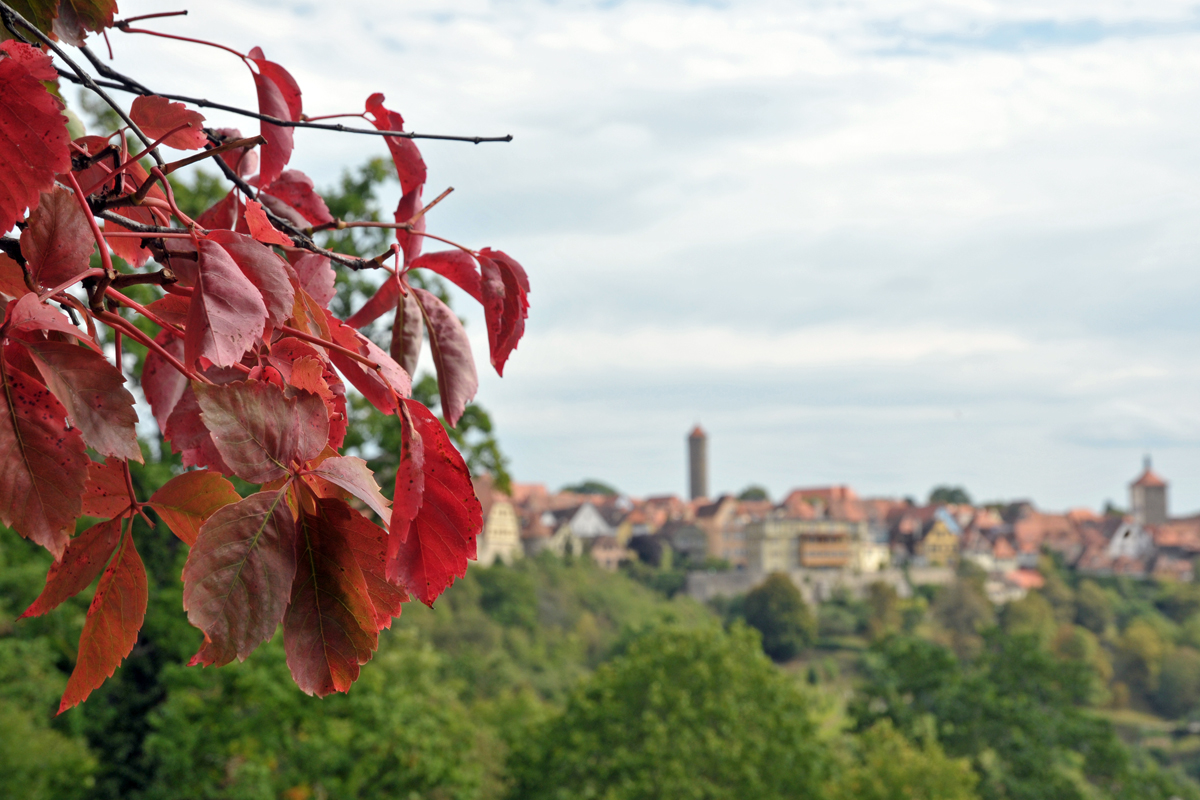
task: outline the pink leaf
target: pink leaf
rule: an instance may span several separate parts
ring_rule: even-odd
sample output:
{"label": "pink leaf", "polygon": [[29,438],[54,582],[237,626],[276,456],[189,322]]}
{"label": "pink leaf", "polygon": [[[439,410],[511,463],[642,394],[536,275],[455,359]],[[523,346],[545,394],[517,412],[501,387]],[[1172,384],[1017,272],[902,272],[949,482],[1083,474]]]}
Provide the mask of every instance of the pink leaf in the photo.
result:
{"label": "pink leaf", "polygon": [[271,326],[277,327],[285,322],[292,312],[295,294],[285,261],[269,248],[248,236],[231,231],[211,231],[208,238],[219,243],[232,258],[242,272],[258,290],[264,301]]}
{"label": "pink leaf", "polygon": [[335,275],[327,257],[319,254],[307,253],[299,258],[293,266],[303,288],[322,308],[328,308],[328,304],[336,294],[335,283]]}
{"label": "pink leaf", "polygon": [[375,292],[358,311],[345,320],[345,323],[351,327],[360,329],[388,311],[396,308],[396,300],[399,295],[398,284],[395,278],[389,275]]}
{"label": "pink leaf", "polygon": [[527,295],[529,286],[525,271],[516,261],[502,252],[485,248],[478,253],[478,259],[481,266],[484,308],[488,329],[491,361],[498,374],[502,375],[505,363],[523,335],[528,309]]}
{"label": "pink leaf", "polygon": [[82,330],[72,324],[66,316],[41,302],[35,294],[29,293],[22,296],[9,305],[5,317],[11,332],[56,331],[70,335],[99,353],[99,348]]}
{"label": "pink leaf", "polygon": [[376,408],[385,413],[392,413],[397,408],[396,396],[405,397],[411,394],[411,377],[391,357],[368,339],[329,314],[328,320],[333,341],[344,348],[358,352],[380,365],[380,371],[375,371],[335,350],[329,350],[329,357],[338,369]]}
{"label": "pink leaf", "polygon": [[457,249],[456,250],[427,253],[413,260],[409,266],[413,269],[423,268],[428,269],[446,278],[465,291],[478,302],[483,302],[480,278],[475,259],[469,254]]}
{"label": "pink leaf", "polygon": [[[402,194],[407,194],[426,182],[426,166],[415,143],[409,138],[390,136],[385,138],[393,159],[402,188]],[[402,131],[404,122],[400,114],[389,110],[383,106],[384,97],[383,93],[375,93],[369,97],[366,103],[366,112],[371,115],[371,121],[378,130]]]}
{"label": "pink leaf", "polygon": [[96,244],[88,221],[74,193],[61,187],[56,188],[41,195],[40,202],[28,219],[28,227],[20,234],[21,250],[36,283],[47,288],[55,287],[87,270]]}
{"label": "pink leaf", "polygon": [[[422,216],[412,225],[417,232],[413,233],[397,228],[395,232],[396,238],[403,254],[405,265],[420,255],[425,237],[418,234],[426,230],[426,217]],[[404,223],[409,221],[422,207],[421,201],[422,187],[418,186],[401,197],[394,216],[396,223]]]}
{"label": "pink leaf", "polygon": [[429,334],[431,350],[437,373],[439,392],[443,414],[450,425],[456,425],[468,402],[473,398],[478,387],[478,378],[468,338],[461,322],[455,314],[433,294],[425,290],[414,287],[411,290],[423,311]]}
{"label": "pink leaf", "polygon": [[[324,200],[316,193],[312,180],[306,175],[298,170],[285,170],[281,176],[260,192],[260,201],[267,202],[262,193],[275,198],[297,212],[301,219],[314,226],[332,222],[333,219]],[[302,221],[299,227],[306,227]]]}
{"label": "pink leaf", "polygon": [[185,342],[186,364],[193,365],[201,357],[219,366],[230,366],[238,362],[242,356],[261,336],[267,319],[267,310],[259,292],[221,245],[211,240],[200,240],[198,275],[189,313]]}
{"label": "pink leaf", "polygon": [[266,244],[271,244],[289,247],[293,246],[292,240],[279,231],[273,226],[263,210],[261,204],[253,200],[249,200],[245,202],[244,217],[251,236],[255,239]]}
{"label": "pink leaf", "polygon": [[346,490],[363,502],[387,524],[390,519],[389,501],[381,494],[372,472],[365,462],[359,457],[333,457],[326,459],[313,469],[312,473]]}
{"label": "pink leaf", "polygon": [[[290,74],[278,64],[266,60],[260,48],[256,47],[248,53],[259,69],[254,75],[260,113],[283,120],[298,121],[302,112],[301,92]],[[290,159],[293,148],[293,128],[275,125],[264,121],[261,125],[261,133],[267,141],[262,148],[260,172],[260,185],[268,185],[279,177]]]}

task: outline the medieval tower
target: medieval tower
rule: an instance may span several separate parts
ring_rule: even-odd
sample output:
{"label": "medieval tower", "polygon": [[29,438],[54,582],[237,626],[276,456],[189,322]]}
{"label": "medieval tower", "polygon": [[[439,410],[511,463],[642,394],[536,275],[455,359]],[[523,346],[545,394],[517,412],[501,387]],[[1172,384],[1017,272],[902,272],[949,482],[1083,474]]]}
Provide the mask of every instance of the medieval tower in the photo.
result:
{"label": "medieval tower", "polygon": [[1167,482],[1152,471],[1150,458],[1146,456],[1143,473],[1130,485],[1130,496],[1131,512],[1135,522],[1144,525],[1158,525],[1168,521]]}
{"label": "medieval tower", "polygon": [[688,437],[690,499],[708,498],[707,459],[707,439],[705,431],[697,424]]}

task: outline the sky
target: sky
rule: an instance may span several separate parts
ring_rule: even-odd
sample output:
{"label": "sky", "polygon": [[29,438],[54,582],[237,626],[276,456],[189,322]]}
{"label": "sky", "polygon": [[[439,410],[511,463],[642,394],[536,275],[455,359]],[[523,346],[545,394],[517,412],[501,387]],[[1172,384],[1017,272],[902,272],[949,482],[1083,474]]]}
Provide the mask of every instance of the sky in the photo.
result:
{"label": "sky", "polygon": [[[761,483],[777,498],[792,487],[847,483],[862,494],[924,497],[938,483],[962,485],[978,500],[1028,498],[1049,509],[1124,503],[1146,454],[1170,484],[1173,513],[1200,509],[1200,225],[1200,6],[1180,2],[924,0],[809,2],[578,2],[205,0],[185,18],[146,22],[146,27],[263,51],[296,75],[308,115],[354,111],[376,90],[419,132],[515,136],[510,144],[423,143],[431,196],[452,185],[456,192],[431,214],[430,230],[458,241],[505,250],[526,266],[532,286],[527,334],[500,379],[488,368],[482,315],[459,295],[481,369],[480,403],[491,412],[516,479],[558,486],[594,476],[634,495],[686,491],[685,436],[697,422],[708,432],[712,494]],[[251,75],[235,58],[206,47],[112,32],[115,66],[159,90],[253,106]],[[377,138],[299,131],[292,163],[324,186],[385,148]],[[209,122],[255,132],[255,123],[207,111]],[[124,16],[175,6],[121,0]]]}

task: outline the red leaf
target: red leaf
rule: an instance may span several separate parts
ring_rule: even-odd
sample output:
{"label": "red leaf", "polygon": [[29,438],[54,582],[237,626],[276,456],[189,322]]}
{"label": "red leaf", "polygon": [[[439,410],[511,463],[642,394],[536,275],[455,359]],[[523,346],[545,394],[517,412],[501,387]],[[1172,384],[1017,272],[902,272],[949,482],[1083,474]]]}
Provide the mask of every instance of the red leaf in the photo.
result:
{"label": "red leaf", "polygon": [[31,291],[26,284],[24,278],[24,272],[18,263],[0,252],[0,293],[14,299],[18,298]]}
{"label": "red leaf", "polygon": [[233,259],[243,273],[258,290],[264,301],[271,326],[276,327],[284,323],[291,314],[295,298],[295,292],[290,279],[286,262],[272,250],[248,236],[231,231],[220,230],[209,232],[208,239],[219,243]]}
{"label": "red leaf", "polygon": [[0,44],[0,50],[8,57],[0,58],[0,185],[5,189],[0,194],[0,234],[7,233],[24,215],[26,209],[37,205],[40,193],[52,190],[56,175],[71,170],[67,119],[61,112],[63,106],[39,81],[57,79],[51,58],[35,48],[11,39]]}
{"label": "red leaf", "polygon": [[81,514],[81,497],[84,491],[89,460],[85,454],[84,442],[78,431],[66,427],[66,411],[49,390],[21,372],[0,368],[0,376],[5,379],[4,394],[0,401],[0,521],[49,550],[61,560],[76,518]]}
{"label": "red leaf", "polygon": [[84,45],[87,31],[98,32],[112,26],[117,7],[115,0],[63,0],[58,6],[58,15],[53,24],[53,32],[62,40],[76,47]]}
{"label": "red leaf", "polygon": [[481,267],[485,317],[487,321],[491,361],[498,374],[502,375],[504,365],[522,336],[528,309],[527,295],[529,288],[527,276],[521,265],[502,252],[485,248],[477,254]]}
{"label": "red leaf", "polygon": [[37,207],[30,215],[27,228],[20,234],[21,250],[27,261],[31,273],[38,284],[47,288],[55,287],[88,269],[91,255],[95,248],[95,241],[89,224],[73,192],[59,186],[43,194]]}
{"label": "red leaf", "polygon": [[218,473],[206,470],[187,471],[171,479],[150,497],[149,504],[179,539],[190,546],[195,543],[201,527],[216,511],[242,499],[228,480]]}
{"label": "red leaf", "polygon": [[389,582],[385,577],[386,565],[387,531],[371,522],[344,503],[326,501],[321,503],[321,511],[332,524],[349,532],[346,539],[363,574],[374,611],[374,618],[377,631],[390,628],[393,617],[400,616],[403,603],[409,600],[407,592]]}
{"label": "red leaf", "polygon": [[311,472],[349,492],[362,501],[387,524],[390,520],[389,501],[381,494],[372,472],[364,460],[356,457],[339,457],[327,458],[317,466]]}
{"label": "red leaf", "polygon": [[[165,433],[168,419],[188,386],[188,378],[155,351],[150,349],[146,355],[141,378],[142,389],[161,430]],[[184,346],[181,340],[165,331],[161,331],[155,338],[156,342],[177,359],[182,362],[184,358]]]}
{"label": "red leaf", "polygon": [[127,534],[101,579],[88,612],[81,637],[76,665],[68,681],[59,709],[59,714],[83,701],[112,674],[120,663],[132,650],[143,622],[148,598],[148,587],[143,563],[135,548],[132,536]]}
{"label": "red leaf", "polygon": [[232,230],[237,226],[241,204],[236,190],[231,190],[228,194],[196,218],[196,222],[200,227],[210,231],[211,239],[211,231],[219,229]]}
{"label": "red leaf", "polygon": [[142,455],[135,428],[138,419],[134,407],[134,398],[124,387],[125,377],[103,356],[81,346],[53,341],[21,342],[29,351],[47,386],[64,406],[74,426],[78,428],[87,444],[103,455],[142,462]]}
{"label": "red leaf", "polygon": [[264,483],[287,475],[293,462],[303,463],[320,454],[328,439],[328,413],[323,401],[318,396],[305,392],[297,393],[297,397],[287,398],[279,387],[265,381],[244,381],[221,386],[193,383],[192,387],[201,408],[203,421],[224,461],[237,476],[253,483]]}
{"label": "red leaf", "polygon": [[[422,187],[418,186],[401,197],[394,215],[395,220],[398,224],[407,222],[422,208],[421,199]],[[402,229],[397,228],[395,232],[396,238],[404,257],[404,263],[408,264],[420,254],[425,237]],[[421,216],[413,225],[416,231],[423,233],[426,229],[426,216]]]}
{"label": "red leaf", "polygon": [[380,365],[381,371],[377,372],[334,350],[329,350],[329,357],[338,369],[376,408],[385,413],[392,413],[397,408],[395,396],[405,397],[411,394],[411,378],[391,357],[368,339],[330,314],[328,318],[332,340],[344,348],[356,351]]}
{"label": "red leaf", "polygon": [[207,240],[200,240],[198,274],[186,328],[185,349],[186,363],[193,366],[199,358],[204,358],[219,366],[230,366],[240,361],[242,355],[261,337],[267,317],[267,310],[258,291],[220,244]]}
{"label": "red leaf", "polygon": [[189,109],[181,103],[172,102],[166,98],[150,95],[135,98],[130,109],[130,117],[151,140],[158,140],[173,130],[185,125],[184,130],[179,130],[162,140],[162,144],[179,150],[195,150],[204,148],[209,142],[203,130],[204,115]]}
{"label": "red leaf", "polygon": [[[390,136],[384,137],[392,156],[402,188],[402,194],[406,194],[426,182],[426,166],[415,143],[410,139],[401,137]],[[371,120],[378,130],[386,130],[403,131],[404,122],[400,114],[386,109],[383,105],[384,97],[383,93],[375,93],[369,97],[366,103],[366,112],[372,116]]]}
{"label": "red leaf", "polygon": [[261,204],[253,200],[248,200],[245,205],[244,216],[251,236],[260,242],[288,247],[294,246],[292,240],[279,231],[273,226],[263,210]]}
{"label": "red leaf", "polygon": [[[428,606],[458,577],[465,576],[468,560],[476,558],[476,537],[483,528],[482,509],[472,487],[469,471],[438,420],[426,407],[416,401],[405,400],[404,405],[410,416],[413,432],[419,437],[423,455],[422,473],[424,483],[415,517],[405,521],[406,512],[414,505],[413,491],[404,470],[398,471],[393,514],[388,541],[388,579],[404,587]],[[416,435],[409,440],[416,445]]]}
{"label": "red leaf", "polygon": [[[190,299],[181,295],[168,294],[146,306],[151,312],[164,321],[181,327],[185,326],[190,307]],[[182,349],[178,357],[182,362]]]}
{"label": "red leaf", "polygon": [[[302,111],[301,92],[291,75],[281,66],[264,58],[260,48],[255,47],[248,54],[259,69],[254,75],[260,113],[285,120],[299,121]],[[268,185],[278,178],[289,161],[293,148],[293,129],[262,122],[261,133],[267,141],[262,148],[260,175],[260,185]]]}
{"label": "red leaf", "polygon": [[185,467],[207,467],[225,474],[233,474],[218,450],[209,431],[204,425],[200,415],[200,407],[194,391],[189,383],[171,413],[163,430],[164,436],[171,441],[172,451],[182,454],[182,462]]}
{"label": "red leaf", "polygon": [[416,517],[422,504],[425,486],[425,452],[423,439],[416,429],[407,405],[402,404],[397,413],[401,424],[401,451],[397,471],[392,510],[392,518],[389,524],[389,530],[407,538],[409,523]]}
{"label": "red leaf", "polygon": [[236,658],[243,660],[261,643],[270,639],[283,619],[296,571],[296,526],[286,500],[287,488],[261,492],[217,510],[201,528],[183,569],[183,604],[191,624],[205,633],[205,642],[189,664],[222,666]]}
{"label": "red leaf", "polygon": [[[257,170],[259,162],[259,155],[253,145],[223,152],[219,157],[242,178],[252,174]],[[214,130],[214,134],[223,142],[232,141],[244,138],[240,130],[235,128],[219,128]]]}
{"label": "red leaf", "polygon": [[333,219],[324,200],[316,193],[312,180],[300,170],[286,170],[273,182],[261,191],[268,195],[274,197],[299,213],[302,219],[313,225],[329,224]]}
{"label": "red leaf", "polygon": [[346,692],[358,677],[360,665],[367,662],[377,646],[378,637],[374,606],[368,585],[355,553],[361,533],[356,525],[347,524],[347,516],[331,509],[348,508],[342,500],[317,499],[315,514],[305,513],[301,518],[297,536],[298,567],[284,624],[284,643],[288,664],[296,684],[304,693],[325,696],[334,691]]}
{"label": "red leaf", "polygon": [[443,415],[451,426],[456,425],[467,404],[474,396],[478,387],[478,378],[468,338],[459,318],[431,292],[414,287],[410,290],[415,296],[423,311],[436,370]]}
{"label": "red leaf", "polygon": [[358,311],[345,320],[345,324],[351,327],[360,329],[388,311],[395,308],[399,293],[397,280],[389,275],[375,292]]}
{"label": "red leaf", "polygon": [[410,376],[415,374],[424,337],[424,326],[422,310],[411,288],[398,305],[392,329],[391,355]]}
{"label": "red leaf", "polygon": [[303,288],[322,308],[328,308],[328,304],[336,294],[335,283],[335,275],[326,256],[310,253],[302,256],[295,262],[293,266]]}
{"label": "red leaf", "polygon": [[131,501],[125,479],[124,462],[115,458],[108,458],[103,464],[90,461],[87,466],[88,474],[84,495],[81,500],[81,514],[101,519],[108,519],[120,515],[131,506]]}
{"label": "red leaf", "polygon": [[471,255],[460,250],[427,253],[413,260],[409,266],[413,269],[423,268],[428,269],[448,279],[465,291],[478,302],[483,303],[480,277],[475,260]]}
{"label": "red leaf", "polygon": [[[284,337],[273,344],[268,360],[281,374],[285,382],[300,389],[318,394],[325,401],[330,417],[329,447],[339,450],[347,429],[345,387],[323,352],[310,345],[295,338]],[[319,380],[312,374],[311,363],[319,364]]]}
{"label": "red leaf", "polygon": [[101,573],[120,540],[123,520],[115,517],[92,526],[71,540],[64,553],[62,560],[52,564],[48,572],[44,588],[37,598],[18,618],[25,618],[44,615],[88,587]]}
{"label": "red leaf", "polygon": [[57,331],[74,337],[98,352],[99,348],[82,330],[72,324],[66,316],[54,310],[39,300],[37,294],[29,293],[20,297],[8,306],[5,317],[11,332]]}

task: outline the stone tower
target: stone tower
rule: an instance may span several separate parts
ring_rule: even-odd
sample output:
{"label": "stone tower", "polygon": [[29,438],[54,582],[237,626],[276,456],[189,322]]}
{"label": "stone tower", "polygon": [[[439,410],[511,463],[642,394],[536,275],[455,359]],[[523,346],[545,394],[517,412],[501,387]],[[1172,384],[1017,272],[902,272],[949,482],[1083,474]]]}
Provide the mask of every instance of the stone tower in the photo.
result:
{"label": "stone tower", "polygon": [[1144,471],[1130,486],[1130,498],[1131,512],[1135,522],[1144,525],[1160,525],[1168,520],[1167,490],[1168,483],[1152,471],[1150,458],[1146,456],[1144,463]]}
{"label": "stone tower", "polygon": [[708,498],[707,461],[707,439],[705,431],[697,424],[688,437],[690,499]]}

